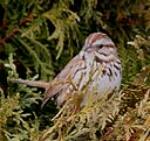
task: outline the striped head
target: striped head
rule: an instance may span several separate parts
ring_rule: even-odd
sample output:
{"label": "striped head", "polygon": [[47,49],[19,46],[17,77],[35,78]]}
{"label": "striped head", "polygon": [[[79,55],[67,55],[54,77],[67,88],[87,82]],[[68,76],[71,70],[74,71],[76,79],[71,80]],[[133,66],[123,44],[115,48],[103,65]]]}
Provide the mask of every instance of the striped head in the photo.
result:
{"label": "striped head", "polygon": [[83,50],[84,50],[88,52],[89,52],[93,51],[99,53],[97,54],[101,54],[101,56],[105,56],[103,58],[107,57],[108,56],[117,56],[117,51],[116,47],[114,43],[105,33],[100,32],[96,32],[91,34],[86,38],[83,48]]}

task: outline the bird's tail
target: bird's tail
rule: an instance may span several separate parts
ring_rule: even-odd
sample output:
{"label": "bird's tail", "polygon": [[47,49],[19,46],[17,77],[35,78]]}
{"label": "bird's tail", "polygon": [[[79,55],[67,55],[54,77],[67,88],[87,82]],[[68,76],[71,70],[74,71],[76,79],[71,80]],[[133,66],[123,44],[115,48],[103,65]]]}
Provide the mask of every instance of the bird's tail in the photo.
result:
{"label": "bird's tail", "polygon": [[46,91],[48,89],[50,84],[48,82],[40,81],[24,80],[25,79],[9,79],[8,81],[12,83],[18,83],[23,84],[34,87],[41,88],[45,89]]}

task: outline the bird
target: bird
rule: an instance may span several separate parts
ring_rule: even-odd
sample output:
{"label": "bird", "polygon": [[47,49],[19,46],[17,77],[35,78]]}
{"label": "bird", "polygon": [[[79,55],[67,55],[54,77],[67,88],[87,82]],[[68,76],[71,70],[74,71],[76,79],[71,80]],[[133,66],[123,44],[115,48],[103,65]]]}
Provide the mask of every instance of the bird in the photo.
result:
{"label": "bird", "polygon": [[[81,100],[82,105],[86,105],[86,104],[88,100],[89,94],[94,94],[98,95],[94,98],[97,99],[102,95],[105,95],[119,90],[121,84],[122,76],[122,68],[120,59],[118,55],[117,48],[115,44],[110,37],[106,34],[102,32],[95,32],[88,35],[80,52],[72,59],[69,62],[58,74],[50,83],[42,82],[43,81],[38,82],[34,82],[26,80],[15,80],[12,82],[27,84],[27,85],[41,87],[45,89],[45,95],[41,107],[45,107],[44,106],[51,98],[55,97],[57,106],[61,107],[68,99],[70,95],[76,94],[75,91],[81,91],[86,87],[89,93],[84,95],[82,101]],[[97,92],[92,92],[95,91]]]}
{"label": "bird", "polygon": [[[100,32],[94,32],[89,35],[86,39],[84,44],[81,50],[64,68],[55,78],[47,90],[43,102],[42,107],[46,104],[49,99],[55,96],[56,96],[56,102],[58,106],[62,105],[66,102],[68,95],[73,94],[74,91],[81,91],[86,85],[86,87],[92,94],[92,91],[96,90],[99,96],[100,95],[107,94],[119,90],[121,82],[122,76],[122,69],[121,62],[118,56],[117,49],[116,45],[114,43],[108,35],[104,33]],[[88,96],[87,95],[83,98],[84,104],[82,105],[85,105],[87,100],[88,100]]]}

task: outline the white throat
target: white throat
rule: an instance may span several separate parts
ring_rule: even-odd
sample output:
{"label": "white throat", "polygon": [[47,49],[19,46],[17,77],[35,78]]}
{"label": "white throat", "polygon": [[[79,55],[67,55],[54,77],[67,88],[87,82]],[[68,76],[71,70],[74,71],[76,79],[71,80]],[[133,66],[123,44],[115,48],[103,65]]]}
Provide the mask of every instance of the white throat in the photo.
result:
{"label": "white throat", "polygon": [[113,54],[107,55],[101,54],[103,53],[95,52],[95,57],[96,57],[105,62],[107,62],[115,60],[116,58]]}

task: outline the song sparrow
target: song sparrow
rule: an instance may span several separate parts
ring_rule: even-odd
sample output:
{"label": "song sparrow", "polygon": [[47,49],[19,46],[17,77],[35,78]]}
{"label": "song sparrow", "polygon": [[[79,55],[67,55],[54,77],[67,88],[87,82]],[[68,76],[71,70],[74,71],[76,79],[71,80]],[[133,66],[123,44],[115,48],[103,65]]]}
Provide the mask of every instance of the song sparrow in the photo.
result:
{"label": "song sparrow", "polygon": [[[55,78],[52,82],[47,90],[47,93],[44,99],[42,106],[52,97],[56,95],[57,96],[56,101],[59,106],[63,104],[67,99],[68,95],[72,94],[73,92],[77,90],[81,90],[86,86],[91,93],[92,93],[92,91],[96,90],[99,95],[106,94],[113,92],[114,90],[118,90],[120,86],[122,76],[121,73],[121,63],[118,57],[117,53],[117,49],[115,45],[111,39],[105,34],[100,32],[96,32],[89,35],[86,39],[83,47],[80,53],[71,60],[66,66]],[[84,99],[84,104],[86,103],[87,95],[86,95]]]}
{"label": "song sparrow", "polygon": [[[86,39],[83,47],[79,54],[74,57],[66,66],[55,78],[52,82],[48,83],[43,82],[39,81],[39,82],[24,80],[13,80],[13,82],[21,83],[26,84],[31,86],[35,86],[43,88],[46,90],[46,94],[42,104],[42,108],[48,100],[53,97],[56,96],[56,102],[58,106],[61,106],[67,99],[68,95],[73,94],[75,90],[76,91],[81,90],[86,86],[86,87],[91,94],[96,90],[97,95],[102,95],[111,93],[115,90],[118,90],[120,86],[122,75],[121,63],[118,57],[117,50],[117,49],[113,41],[105,34],[100,32],[96,32],[89,35]],[[86,104],[87,98],[88,100],[88,95],[83,96],[83,104]]]}

